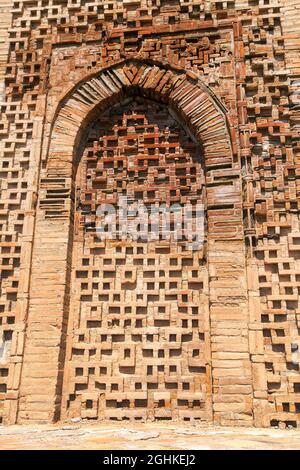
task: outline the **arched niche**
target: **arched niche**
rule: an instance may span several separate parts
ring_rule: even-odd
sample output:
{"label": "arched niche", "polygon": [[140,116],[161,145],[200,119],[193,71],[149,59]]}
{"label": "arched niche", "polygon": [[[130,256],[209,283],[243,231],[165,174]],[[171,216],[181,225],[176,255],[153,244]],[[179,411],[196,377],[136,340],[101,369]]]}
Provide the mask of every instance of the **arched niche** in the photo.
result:
{"label": "arched niche", "polygon": [[[235,329],[237,335],[245,330],[248,320],[242,215],[241,181],[238,161],[233,151],[232,140],[225,109],[216,97],[195,74],[161,64],[128,59],[104,69],[85,78],[62,97],[53,115],[46,164],[41,173],[32,262],[30,298],[24,360],[21,385],[21,399],[19,409],[19,421],[36,420],[55,420],[60,416],[70,291],[70,278],[72,251],[72,234],[74,206],[74,182],[81,146],[87,134],[90,123],[98,112],[118,102],[126,95],[134,94],[166,104],[175,112],[201,145],[206,173],[208,230],[208,262],[210,278],[210,320],[212,331],[216,330],[221,319],[222,329],[217,331],[218,341],[217,355],[212,354],[213,382],[213,410],[216,421],[221,422],[232,413],[225,401],[224,413],[220,402],[225,394],[219,380],[223,367],[218,355],[220,344],[224,351],[229,351],[235,376],[238,372],[243,381],[251,386],[251,366],[243,347],[243,363],[240,363],[241,351],[231,352],[228,342],[226,327]],[[237,413],[248,418],[251,414],[251,395],[248,391]],[[50,374],[43,374],[40,370],[50,370]],[[35,382],[35,389],[30,391],[30,385]]]}

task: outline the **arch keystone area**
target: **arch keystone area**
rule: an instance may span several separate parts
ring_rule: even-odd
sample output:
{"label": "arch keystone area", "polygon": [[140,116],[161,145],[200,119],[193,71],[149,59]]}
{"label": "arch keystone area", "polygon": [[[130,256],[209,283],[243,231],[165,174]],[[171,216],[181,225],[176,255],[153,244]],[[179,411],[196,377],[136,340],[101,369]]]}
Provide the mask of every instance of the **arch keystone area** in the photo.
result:
{"label": "arch keystone area", "polygon": [[[226,120],[225,108],[208,88],[194,73],[188,73],[161,65],[148,64],[130,59],[123,62],[102,70],[95,74],[89,76],[74,87],[60,102],[55,112],[55,117],[53,121],[48,156],[48,172],[49,176],[57,167],[62,167],[63,176],[71,176],[71,167],[74,163],[73,154],[82,136],[83,131],[95,112],[117,102],[124,93],[139,93],[149,98],[162,101],[169,105],[179,113],[181,117],[190,127],[205,149],[206,168],[220,164],[232,163],[232,148]],[[59,163],[55,160],[59,159]]]}

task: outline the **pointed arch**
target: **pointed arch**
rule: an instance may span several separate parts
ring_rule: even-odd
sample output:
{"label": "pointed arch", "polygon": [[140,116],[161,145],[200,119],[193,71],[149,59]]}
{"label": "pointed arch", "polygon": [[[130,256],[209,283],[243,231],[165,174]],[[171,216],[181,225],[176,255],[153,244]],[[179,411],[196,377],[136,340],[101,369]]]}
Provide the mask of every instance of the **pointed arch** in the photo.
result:
{"label": "pointed arch", "polygon": [[206,169],[226,164],[231,165],[233,161],[233,154],[229,130],[224,107],[218,99],[196,74],[167,66],[162,64],[152,63],[132,59],[128,59],[103,69],[98,72],[83,79],[61,99],[55,111],[52,125],[47,164],[48,176],[55,174],[58,167],[61,171],[61,176],[67,177],[71,176],[76,160],[74,152],[78,147],[82,134],[96,111],[104,109],[118,101],[125,93],[137,93],[154,100],[159,100],[169,105],[179,114],[181,118],[190,128],[203,147]]}

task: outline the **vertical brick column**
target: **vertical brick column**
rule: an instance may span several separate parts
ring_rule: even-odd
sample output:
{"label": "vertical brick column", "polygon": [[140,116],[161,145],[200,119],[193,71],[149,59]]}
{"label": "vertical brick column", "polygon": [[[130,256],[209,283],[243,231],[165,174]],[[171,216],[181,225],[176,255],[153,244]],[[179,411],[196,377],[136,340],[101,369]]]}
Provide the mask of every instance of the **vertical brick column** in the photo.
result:
{"label": "vertical brick column", "polygon": [[222,170],[224,182],[222,186],[214,185],[218,177],[218,172],[211,172],[208,181],[212,181],[212,185],[208,193],[208,221],[209,227],[208,254],[210,289],[210,312],[213,389],[213,404],[214,422],[223,425],[239,425],[246,426],[252,424],[252,381],[248,331],[249,327],[247,289],[247,279],[241,208],[241,183],[238,170],[234,179],[234,170]]}
{"label": "vertical brick column", "polygon": [[212,365],[213,371],[213,408],[215,422],[224,425],[252,425],[252,383],[248,336],[248,326],[247,295],[245,286],[246,278],[244,259],[244,245],[242,240],[223,241],[219,240],[209,240],[210,302]]}
{"label": "vertical brick column", "polygon": [[[68,277],[70,258],[70,213],[69,182],[62,178],[53,178],[48,180],[41,181],[40,203],[37,213],[37,219],[33,251],[29,311],[28,315],[23,366],[20,391],[20,399],[18,419],[19,423],[29,422],[51,422],[59,417],[63,371],[66,332],[69,296],[69,281]],[[59,208],[62,214],[62,218],[52,217]],[[49,189],[47,194],[44,189]]]}

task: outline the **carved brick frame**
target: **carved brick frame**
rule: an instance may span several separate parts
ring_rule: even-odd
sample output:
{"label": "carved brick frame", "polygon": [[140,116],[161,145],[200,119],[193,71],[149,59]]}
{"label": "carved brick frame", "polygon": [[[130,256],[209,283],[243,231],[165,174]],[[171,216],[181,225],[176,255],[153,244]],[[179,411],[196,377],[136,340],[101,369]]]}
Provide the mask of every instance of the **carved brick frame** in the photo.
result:
{"label": "carved brick frame", "polygon": [[[208,259],[210,303],[210,321],[213,410],[214,421],[221,424],[252,424],[252,374],[249,354],[247,288],[242,212],[242,186],[239,162],[233,151],[234,135],[227,122],[226,109],[195,73],[157,63],[126,59],[86,77],[62,97],[53,116],[46,168],[41,171],[33,250],[28,321],[21,381],[18,421],[55,421],[60,415],[65,351],[69,305],[69,291],[72,245],[72,232],[74,184],[80,146],[94,113],[118,101],[127,93],[138,93],[148,98],[161,101],[174,109],[191,130],[202,146],[205,160],[207,199],[208,235]],[[238,394],[232,390],[237,384]]]}

